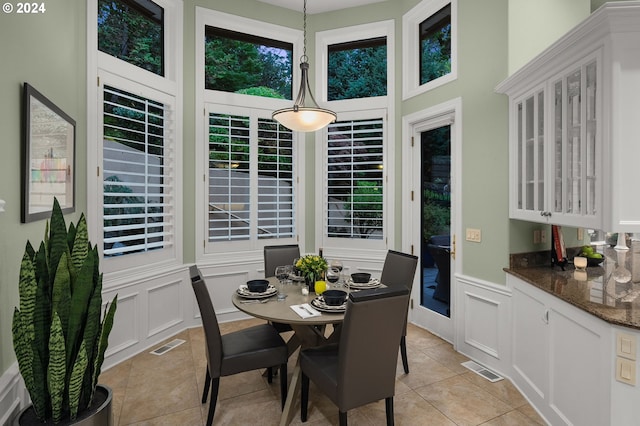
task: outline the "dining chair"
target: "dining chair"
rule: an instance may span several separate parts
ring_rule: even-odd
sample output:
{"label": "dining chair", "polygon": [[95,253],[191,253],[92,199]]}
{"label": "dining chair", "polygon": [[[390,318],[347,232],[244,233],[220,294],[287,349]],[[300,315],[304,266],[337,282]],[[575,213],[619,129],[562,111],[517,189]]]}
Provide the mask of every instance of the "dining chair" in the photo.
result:
{"label": "dining chair", "polygon": [[[300,257],[299,245],[295,244],[289,245],[275,245],[265,246],[263,250],[264,266],[265,279],[275,275],[275,269],[277,266],[288,265],[293,265],[294,260]],[[272,323],[272,326],[280,333],[293,330],[289,324],[279,323]]]}
{"label": "dining chair", "polygon": [[[418,261],[418,257],[410,254],[392,250],[388,250],[383,266],[380,280],[382,284],[391,287],[405,287],[411,292]],[[407,317],[409,304],[407,303],[405,319],[402,337],[400,343],[401,357],[405,374],[409,373],[406,343]]]}
{"label": "dining chair", "polygon": [[201,314],[206,343],[206,349],[207,367],[202,399],[202,404],[206,402],[210,387],[211,391],[207,421],[206,426],[212,425],[215,412],[219,387],[220,377],[228,376],[243,372],[266,368],[268,369],[268,383],[272,382],[272,368],[280,366],[280,385],[282,409],[286,400],[287,390],[287,366],[288,354],[287,345],[276,330],[270,324],[263,324],[221,335],[214,308],[208,290],[204,281],[197,270],[190,268],[192,285]]}
{"label": "dining chair", "polygon": [[310,380],[338,406],[340,426],[347,425],[347,411],[385,398],[387,425],[393,425],[394,421],[393,407],[398,349],[406,314],[409,292],[406,287],[386,287],[350,293],[342,327],[339,343],[303,350],[299,356],[301,372],[301,421],[306,422],[308,413],[309,387]]}

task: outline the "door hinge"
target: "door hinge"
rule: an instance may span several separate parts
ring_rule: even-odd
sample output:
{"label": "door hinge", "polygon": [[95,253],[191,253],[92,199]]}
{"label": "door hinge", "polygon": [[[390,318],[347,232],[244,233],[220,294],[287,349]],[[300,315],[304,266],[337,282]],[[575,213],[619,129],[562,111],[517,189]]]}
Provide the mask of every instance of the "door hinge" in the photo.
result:
{"label": "door hinge", "polygon": [[411,247],[410,252],[412,256],[414,253],[414,246],[415,245],[411,244]]}
{"label": "door hinge", "polygon": [[414,201],[414,192],[412,189],[410,199],[412,201]]}
{"label": "door hinge", "polygon": [[411,147],[415,146],[414,145],[414,136],[412,136],[411,139]]}
{"label": "door hinge", "polygon": [[410,309],[413,309],[413,300],[411,297],[410,302]]}
{"label": "door hinge", "polygon": [[100,87],[100,78],[101,77],[97,76],[97,86]]}
{"label": "door hinge", "polygon": [[97,166],[97,175],[99,178],[100,174],[100,168],[101,167]]}

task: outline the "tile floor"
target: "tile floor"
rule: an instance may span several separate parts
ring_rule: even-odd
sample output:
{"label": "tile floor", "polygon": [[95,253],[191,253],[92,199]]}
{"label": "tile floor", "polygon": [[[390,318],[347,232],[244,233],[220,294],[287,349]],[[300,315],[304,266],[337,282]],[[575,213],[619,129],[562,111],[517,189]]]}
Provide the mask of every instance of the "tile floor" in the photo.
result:
{"label": "tile floor", "polygon": [[[396,425],[475,425],[508,426],[544,425],[544,422],[508,380],[492,383],[461,366],[467,358],[454,351],[450,344],[422,329],[409,324],[407,339],[410,373],[405,375],[399,358],[394,406]],[[111,387],[113,392],[114,425],[203,425],[206,420],[208,404],[201,404],[201,398],[206,362],[202,327],[182,331],[174,337],[186,340],[183,344],[160,356],[144,352],[101,373],[100,382]],[[280,417],[279,381],[276,377],[271,385],[259,370],[222,378],[214,425],[277,425]],[[306,424],[314,426],[338,424],[338,409],[312,385],[310,391],[309,418]],[[380,401],[348,412],[349,425],[385,425],[384,401]],[[222,333],[256,324],[262,321],[253,319],[220,324]],[[292,424],[299,424],[299,399]],[[293,370],[296,354],[290,358],[289,375]]]}

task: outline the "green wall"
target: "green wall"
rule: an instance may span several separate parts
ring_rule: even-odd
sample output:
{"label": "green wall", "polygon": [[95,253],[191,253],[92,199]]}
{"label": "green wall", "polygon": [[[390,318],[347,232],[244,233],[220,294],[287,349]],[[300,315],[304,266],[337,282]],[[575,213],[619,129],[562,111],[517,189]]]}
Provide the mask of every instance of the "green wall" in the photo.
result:
{"label": "green wall", "polygon": [[45,1],[46,13],[25,15],[0,13],[0,144],[2,151],[0,158],[0,198],[6,201],[6,212],[0,214],[0,374],[8,369],[15,360],[12,343],[11,330],[13,310],[18,300],[18,285],[19,265],[27,239],[37,244],[42,240],[45,230],[45,220],[24,224],[20,222],[21,141],[21,106],[23,82],[28,82],[76,120],[76,212],[66,218],[75,221],[86,207],[86,23],[86,3],[73,0]]}

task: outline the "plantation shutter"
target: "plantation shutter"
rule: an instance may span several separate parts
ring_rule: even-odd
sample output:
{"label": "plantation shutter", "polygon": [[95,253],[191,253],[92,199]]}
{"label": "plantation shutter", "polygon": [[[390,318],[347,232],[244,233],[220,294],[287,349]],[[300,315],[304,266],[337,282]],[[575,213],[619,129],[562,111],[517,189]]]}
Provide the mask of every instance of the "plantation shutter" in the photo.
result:
{"label": "plantation shutter", "polygon": [[173,175],[174,153],[169,143],[174,112],[170,106],[108,86],[104,86],[103,99],[103,202],[104,256],[109,257],[149,251],[173,245],[174,236],[173,187],[170,183]]}
{"label": "plantation shutter", "polygon": [[383,118],[369,119],[331,123],[328,128],[327,195],[327,236],[337,238],[383,239],[383,233],[383,141]]}
{"label": "plantation shutter", "polygon": [[293,158],[293,135],[292,131],[270,119],[258,119],[258,239],[294,237],[295,233],[294,212],[294,181]]}

